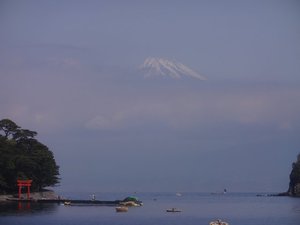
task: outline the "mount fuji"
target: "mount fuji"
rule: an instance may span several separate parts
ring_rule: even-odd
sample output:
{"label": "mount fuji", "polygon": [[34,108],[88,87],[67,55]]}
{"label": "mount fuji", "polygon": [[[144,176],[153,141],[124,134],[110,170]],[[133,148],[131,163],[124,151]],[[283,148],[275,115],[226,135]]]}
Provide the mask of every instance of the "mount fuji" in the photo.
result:
{"label": "mount fuji", "polygon": [[201,80],[207,80],[207,78],[201,75],[183,64],[179,62],[173,61],[167,60],[169,59],[160,58],[148,57],[144,62],[139,68],[143,73],[145,78],[150,77],[169,77],[175,79],[180,79],[185,77],[189,77]]}

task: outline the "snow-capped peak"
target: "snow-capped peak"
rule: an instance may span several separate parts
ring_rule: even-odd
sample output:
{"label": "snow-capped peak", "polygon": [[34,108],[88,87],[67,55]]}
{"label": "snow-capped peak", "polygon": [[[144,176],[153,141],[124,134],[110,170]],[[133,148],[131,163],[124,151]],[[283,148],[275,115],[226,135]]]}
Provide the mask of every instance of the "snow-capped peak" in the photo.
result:
{"label": "snow-capped peak", "polygon": [[181,63],[180,62],[172,61],[163,58],[159,58],[149,57],[144,62],[139,68],[144,72],[145,76],[145,77],[158,76],[165,76],[177,79],[179,79],[185,76],[191,77],[202,80],[206,80],[206,78],[188,67]]}

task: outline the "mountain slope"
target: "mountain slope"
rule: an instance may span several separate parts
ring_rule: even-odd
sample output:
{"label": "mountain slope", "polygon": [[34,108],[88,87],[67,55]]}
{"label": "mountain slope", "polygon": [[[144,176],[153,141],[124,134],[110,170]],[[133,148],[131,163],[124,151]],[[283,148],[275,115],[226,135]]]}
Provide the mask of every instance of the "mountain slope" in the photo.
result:
{"label": "mountain slope", "polygon": [[149,57],[144,62],[139,68],[143,73],[145,77],[161,76],[165,77],[169,77],[175,79],[179,79],[185,77],[189,77],[201,80],[206,80],[206,78],[183,64],[179,62],[171,61],[166,59]]}

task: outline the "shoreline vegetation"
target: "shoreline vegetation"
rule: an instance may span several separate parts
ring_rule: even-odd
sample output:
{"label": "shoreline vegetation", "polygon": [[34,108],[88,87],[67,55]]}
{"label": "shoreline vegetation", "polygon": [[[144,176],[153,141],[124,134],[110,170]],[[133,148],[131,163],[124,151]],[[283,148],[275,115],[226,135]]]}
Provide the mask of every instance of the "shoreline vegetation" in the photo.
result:
{"label": "shoreline vegetation", "polygon": [[32,192],[41,191],[48,187],[52,187],[58,184],[60,180],[59,173],[59,167],[56,163],[53,153],[50,149],[36,138],[37,132],[19,127],[16,123],[9,119],[2,119],[0,122],[0,193],[3,194],[14,193],[18,191],[17,180],[32,180],[31,187]]}

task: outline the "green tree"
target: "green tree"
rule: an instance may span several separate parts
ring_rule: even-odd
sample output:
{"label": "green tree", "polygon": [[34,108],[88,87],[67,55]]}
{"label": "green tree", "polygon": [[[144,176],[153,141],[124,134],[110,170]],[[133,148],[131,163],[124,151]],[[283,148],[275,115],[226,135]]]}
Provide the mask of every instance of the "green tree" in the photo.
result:
{"label": "green tree", "polygon": [[[17,190],[16,183],[17,179],[33,179],[32,188],[34,190],[41,190],[41,189],[49,186],[53,186],[59,183],[59,167],[56,163],[52,152],[49,150],[47,146],[39,142],[36,138],[38,132],[22,129],[9,119],[5,119],[0,121],[0,192],[4,193],[9,192],[13,192]],[[1,131],[5,134],[1,136]]]}
{"label": "green tree", "polygon": [[7,138],[11,135],[15,134],[18,128],[19,130],[19,127],[12,121],[8,119],[4,119],[0,121],[0,131],[2,130],[4,132],[4,136]]}

